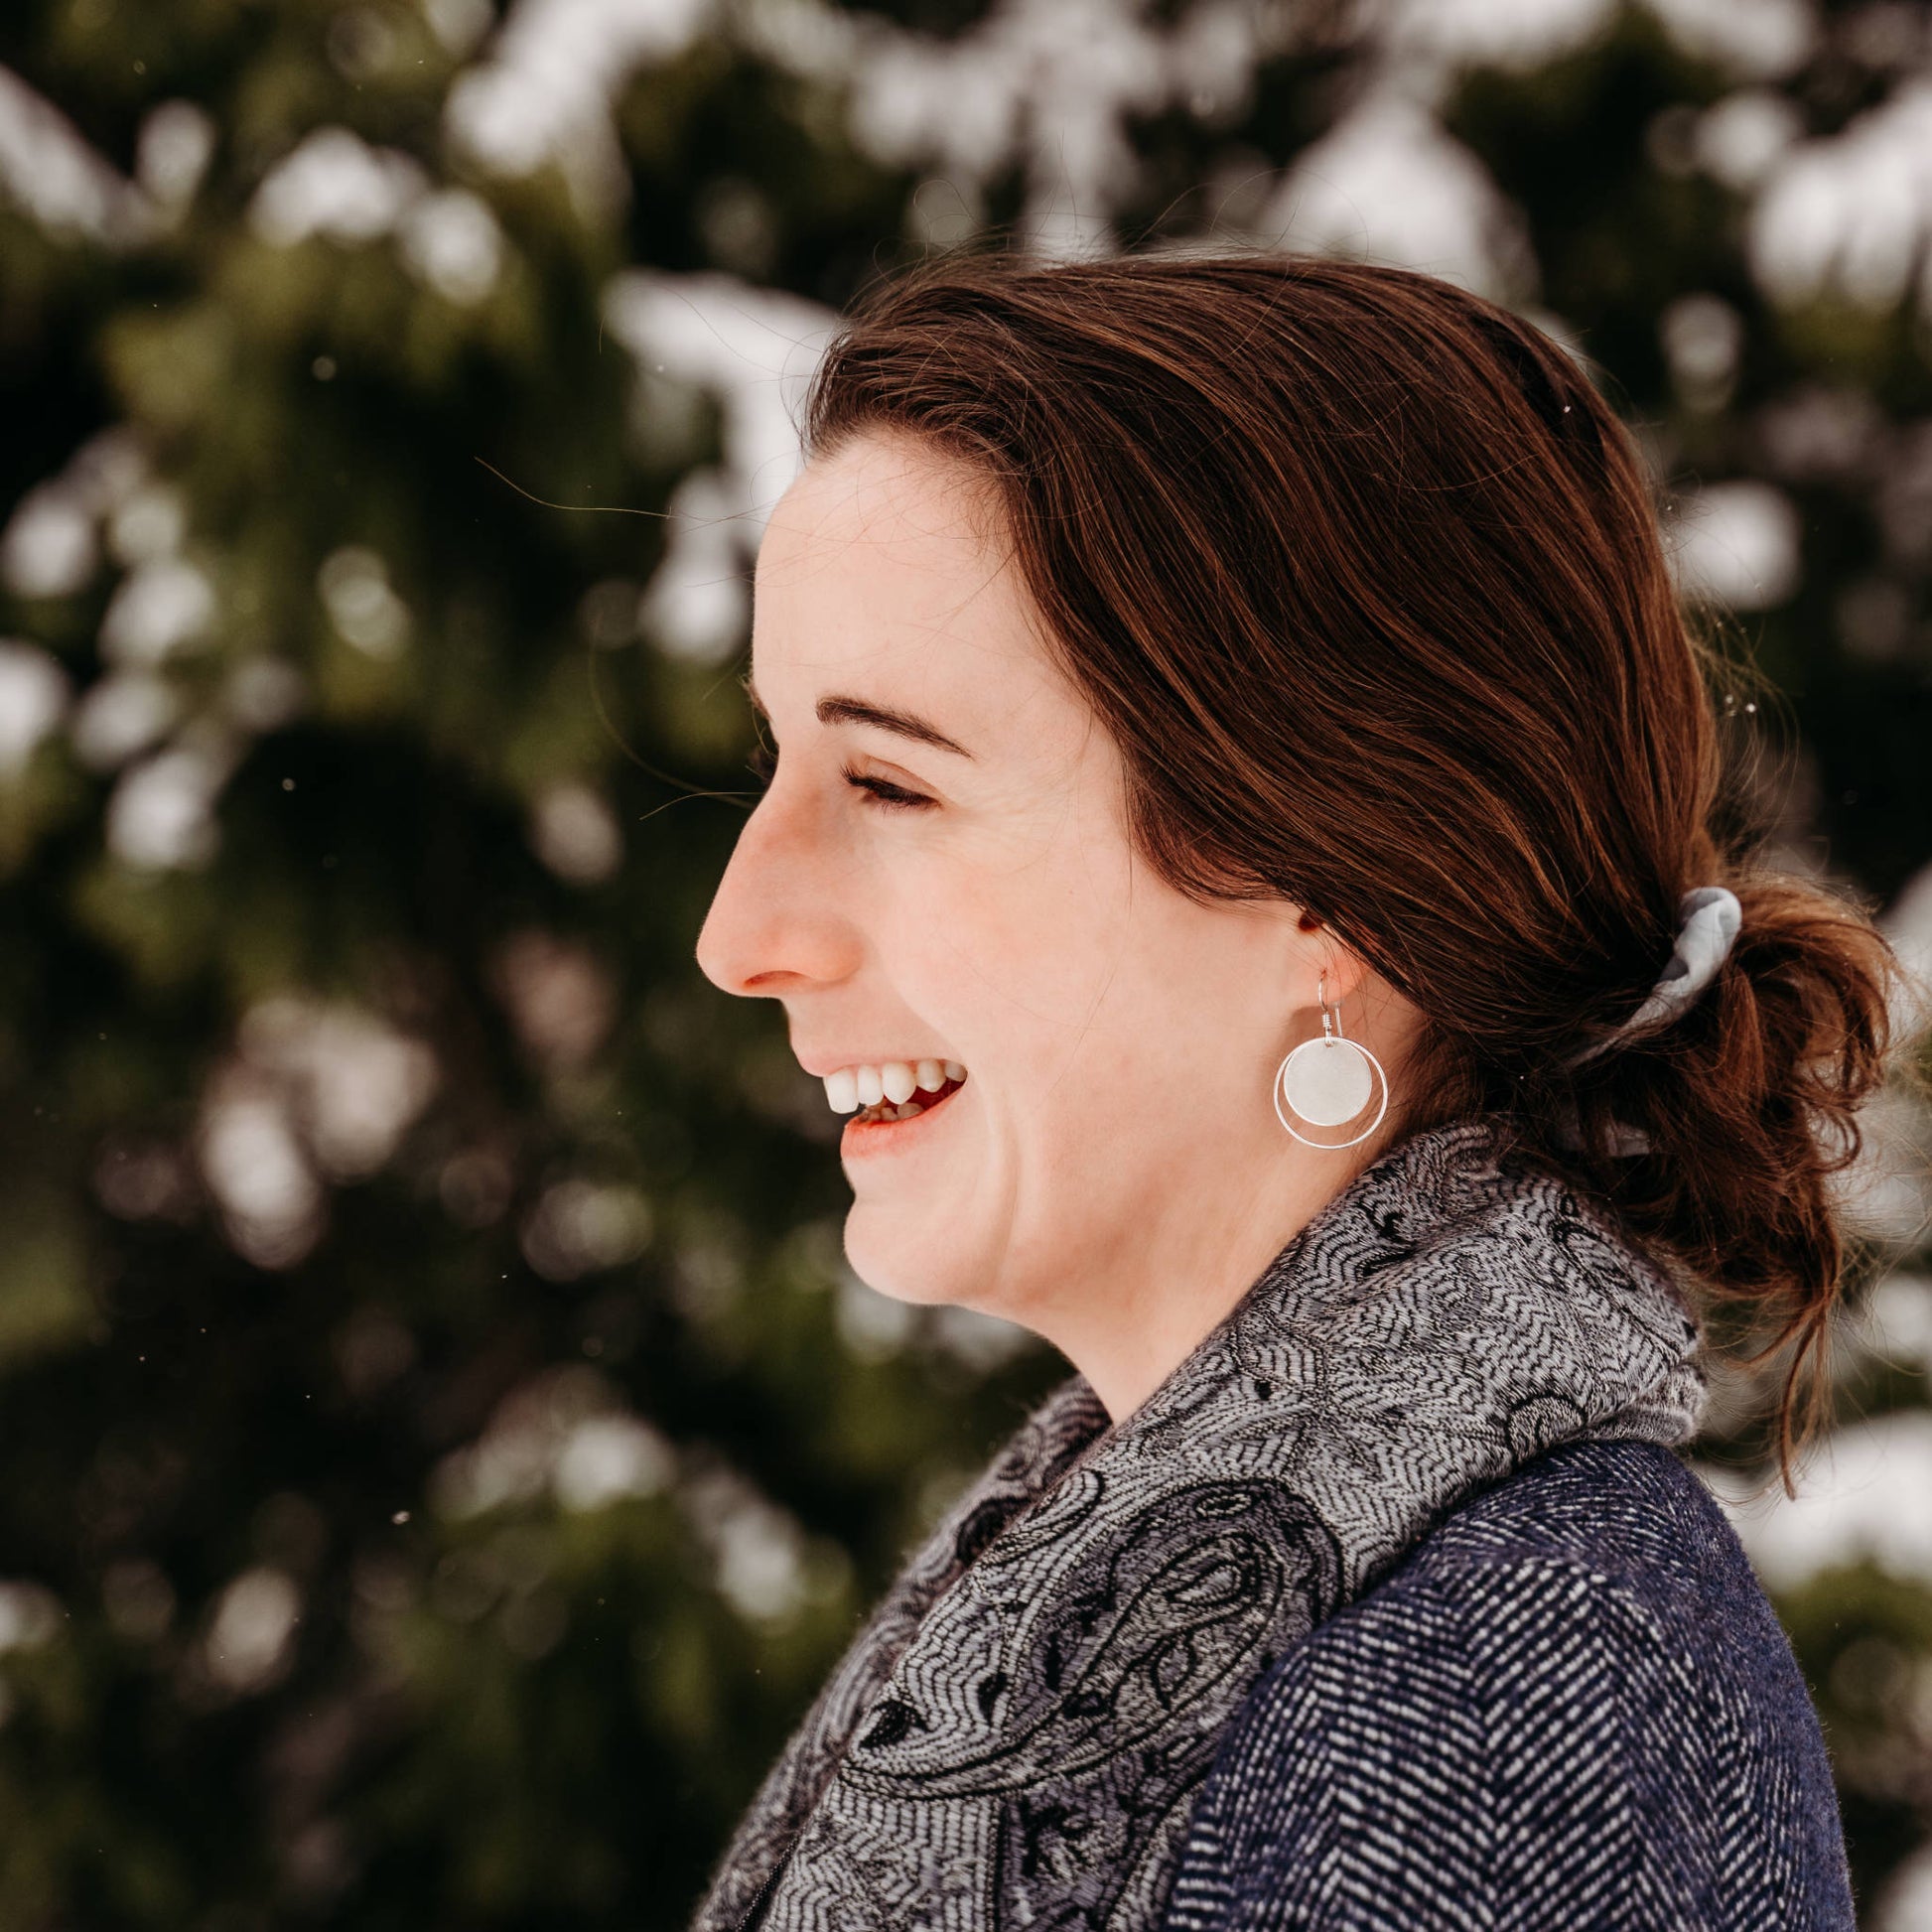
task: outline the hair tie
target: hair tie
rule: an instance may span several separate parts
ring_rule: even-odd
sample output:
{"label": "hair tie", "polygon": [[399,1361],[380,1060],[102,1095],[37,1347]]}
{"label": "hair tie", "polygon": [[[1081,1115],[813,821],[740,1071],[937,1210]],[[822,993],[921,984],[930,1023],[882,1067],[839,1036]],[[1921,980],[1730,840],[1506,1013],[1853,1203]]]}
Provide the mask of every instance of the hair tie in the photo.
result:
{"label": "hair tie", "polygon": [[1741,907],[1735,896],[1724,886],[1708,886],[1686,893],[1680,902],[1680,925],[1671,957],[1645,1001],[1618,1029],[1571,1060],[1573,1066],[1581,1065],[1612,1047],[1665,1027],[1696,1003],[1728,954],[1741,926]]}
{"label": "hair tie", "polygon": [[[1671,957],[1643,1004],[1617,1030],[1568,1062],[1571,1067],[1581,1066],[1610,1048],[1662,1028],[1694,1005],[1728,954],[1741,926],[1741,905],[1726,887],[1709,886],[1688,892],[1680,901],[1680,927]],[[1639,1130],[1614,1121],[1609,1125],[1606,1152],[1614,1159],[1636,1158],[1652,1152],[1649,1137]],[[1575,1114],[1567,1114],[1558,1131],[1559,1144],[1573,1151],[1584,1151],[1584,1142]]]}

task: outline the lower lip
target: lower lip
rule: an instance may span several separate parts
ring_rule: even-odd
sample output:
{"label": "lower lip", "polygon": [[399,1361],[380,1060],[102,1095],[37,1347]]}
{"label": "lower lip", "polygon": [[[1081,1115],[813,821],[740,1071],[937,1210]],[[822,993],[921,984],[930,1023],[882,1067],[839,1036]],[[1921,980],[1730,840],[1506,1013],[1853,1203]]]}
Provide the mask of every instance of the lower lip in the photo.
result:
{"label": "lower lip", "polygon": [[943,1113],[962,1088],[954,1087],[931,1105],[923,1105],[918,1115],[902,1120],[862,1121],[856,1117],[848,1120],[841,1139],[841,1158],[879,1153],[905,1148],[918,1141],[930,1122]]}

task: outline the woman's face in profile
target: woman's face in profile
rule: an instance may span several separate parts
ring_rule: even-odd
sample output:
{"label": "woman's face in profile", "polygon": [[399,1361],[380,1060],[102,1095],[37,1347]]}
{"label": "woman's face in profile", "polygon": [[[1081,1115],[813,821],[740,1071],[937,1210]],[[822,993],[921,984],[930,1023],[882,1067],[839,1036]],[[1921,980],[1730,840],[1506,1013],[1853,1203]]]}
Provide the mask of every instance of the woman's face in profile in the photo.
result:
{"label": "woman's face in profile", "polygon": [[[963,1304],[1028,1324],[1081,1360],[1080,1333],[1098,1318],[1133,1347],[1136,1310],[1154,1351],[1175,1282],[1242,1289],[1279,1247],[1285,1206],[1315,1177],[1324,1193],[1357,1164],[1289,1143],[1270,1105],[1276,1063],[1312,1027],[1315,975],[1335,949],[1288,904],[1196,906],[1152,874],[1129,848],[1120,754],[1084,700],[1046,656],[1022,577],[970,473],[908,438],[868,435],[807,466],[771,513],[757,566],[752,681],[778,758],[767,791],[744,828],[697,944],[700,966],[722,990],[782,1001],[793,1050],[811,1073],[892,1060],[960,1062],[966,1082],[925,1117],[883,1129],[847,1124],[841,1158],[853,1191],[845,1253],[862,1280],[905,1301]],[[945,745],[839,713],[830,699],[917,718]]]}

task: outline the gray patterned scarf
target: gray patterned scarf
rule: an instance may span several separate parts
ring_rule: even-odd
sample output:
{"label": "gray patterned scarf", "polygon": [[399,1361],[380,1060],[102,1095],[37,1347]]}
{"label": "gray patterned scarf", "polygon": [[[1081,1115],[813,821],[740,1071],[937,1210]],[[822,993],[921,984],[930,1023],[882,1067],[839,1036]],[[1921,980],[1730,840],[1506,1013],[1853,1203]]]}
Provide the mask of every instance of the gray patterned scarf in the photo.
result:
{"label": "gray patterned scarf", "polygon": [[1485,1128],[1473,1121],[1413,1136],[1377,1161],[1287,1245],[1204,1341],[1118,1427],[1080,1374],[1052,1390],[911,1557],[804,1718],[727,1848],[691,1932],[991,1932],[1048,1925],[1149,1932],[1160,1923],[1192,1806],[1226,1725],[1282,1651],[1377,1581],[1450,1509],[1548,1448],[1588,1438],[1680,1444],[1694,1436],[1706,1399],[1697,1328],[1670,1282],[1558,1180],[1497,1151]]}

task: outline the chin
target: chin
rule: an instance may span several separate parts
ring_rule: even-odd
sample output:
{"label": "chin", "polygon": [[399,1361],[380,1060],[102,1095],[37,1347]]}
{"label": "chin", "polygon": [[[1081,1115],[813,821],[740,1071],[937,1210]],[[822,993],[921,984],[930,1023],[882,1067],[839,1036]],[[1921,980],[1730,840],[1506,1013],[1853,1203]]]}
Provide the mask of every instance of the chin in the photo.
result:
{"label": "chin", "polygon": [[889,1239],[872,1240],[853,1223],[865,1211],[856,1205],[848,1214],[844,1245],[845,1259],[855,1275],[875,1292],[908,1305],[938,1307],[957,1305],[967,1300],[966,1284],[971,1272],[960,1267],[956,1254],[940,1260],[932,1255],[930,1241]]}

